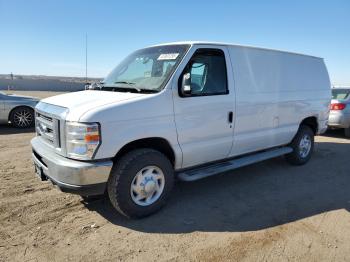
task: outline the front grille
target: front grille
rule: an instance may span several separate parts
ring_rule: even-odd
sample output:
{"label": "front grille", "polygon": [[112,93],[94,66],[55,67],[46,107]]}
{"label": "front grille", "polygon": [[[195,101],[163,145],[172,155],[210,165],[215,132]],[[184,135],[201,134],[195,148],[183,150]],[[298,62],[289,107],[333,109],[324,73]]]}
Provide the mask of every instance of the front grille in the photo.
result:
{"label": "front grille", "polygon": [[60,126],[60,122],[59,120],[52,117],[44,114],[40,112],[36,112],[35,122],[36,124],[36,132],[38,136],[39,136],[49,144],[55,147],[55,148],[59,148],[60,146],[60,136],[59,131],[60,129],[59,124]]}

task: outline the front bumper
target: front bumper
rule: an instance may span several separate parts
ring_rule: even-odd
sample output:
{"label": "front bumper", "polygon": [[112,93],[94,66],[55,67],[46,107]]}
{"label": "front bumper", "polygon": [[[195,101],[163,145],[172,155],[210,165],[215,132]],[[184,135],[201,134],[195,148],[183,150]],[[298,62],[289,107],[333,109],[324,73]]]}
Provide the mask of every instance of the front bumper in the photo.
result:
{"label": "front bumper", "polygon": [[74,193],[85,196],[98,195],[105,193],[106,185],[113,163],[111,160],[105,161],[96,161],[92,162],[72,160],[56,154],[50,146],[49,146],[38,137],[36,137],[31,140],[32,150],[32,156],[35,166],[37,175],[39,175],[43,181],[49,179],[52,183],[56,185],[64,192]]}

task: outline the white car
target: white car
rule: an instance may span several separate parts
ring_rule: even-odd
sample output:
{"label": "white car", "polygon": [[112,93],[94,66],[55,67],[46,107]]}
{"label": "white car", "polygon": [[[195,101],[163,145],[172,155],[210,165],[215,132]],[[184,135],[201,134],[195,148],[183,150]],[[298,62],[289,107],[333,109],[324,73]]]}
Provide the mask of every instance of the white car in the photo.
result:
{"label": "white car", "polygon": [[155,212],[163,206],[170,194],[175,178],[186,181],[192,181],[284,154],[289,164],[303,165],[310,159],[314,146],[314,135],[326,131],[331,97],[330,81],[323,59],[316,57],[274,50],[236,45],[204,42],[185,42],[153,46],[133,52],[113,70],[96,89],[60,95],[42,100],[36,107],[36,124],[37,136],[31,141],[36,172],[44,180],[49,179],[63,191],[88,196],[107,193],[112,204],[120,213],[128,217],[143,217]]}

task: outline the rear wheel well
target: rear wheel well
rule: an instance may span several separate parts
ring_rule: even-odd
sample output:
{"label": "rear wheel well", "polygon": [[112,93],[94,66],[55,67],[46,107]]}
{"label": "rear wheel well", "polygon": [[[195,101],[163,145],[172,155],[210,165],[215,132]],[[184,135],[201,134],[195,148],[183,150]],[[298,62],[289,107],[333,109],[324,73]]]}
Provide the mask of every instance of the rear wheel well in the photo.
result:
{"label": "rear wheel well", "polygon": [[114,162],[122,156],[131,151],[132,150],[143,148],[150,148],[158,151],[162,153],[169,159],[173,166],[175,165],[175,154],[172,148],[167,140],[163,138],[155,137],[153,138],[147,138],[136,140],[127,144],[122,147],[113,159]]}
{"label": "rear wheel well", "polygon": [[311,128],[313,132],[316,135],[317,134],[318,126],[317,118],[313,116],[314,117],[308,117],[303,120],[300,125],[305,125]]}

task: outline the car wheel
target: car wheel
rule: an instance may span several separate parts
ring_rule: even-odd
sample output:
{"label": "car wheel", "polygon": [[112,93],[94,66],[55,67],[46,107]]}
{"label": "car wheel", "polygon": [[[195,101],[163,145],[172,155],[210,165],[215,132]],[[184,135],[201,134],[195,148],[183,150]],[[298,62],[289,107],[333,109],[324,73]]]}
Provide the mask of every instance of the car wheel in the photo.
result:
{"label": "car wheel", "polygon": [[129,152],[119,159],[113,166],[107,187],[109,199],[112,205],[123,215],[127,217],[139,218],[147,216],[159,210],[166,202],[172,189],[174,182],[174,173],[172,165],[168,158],[160,152],[152,149],[138,149]]}
{"label": "car wheel", "polygon": [[345,137],[346,137],[350,138],[350,127],[346,128],[344,130]]}
{"label": "car wheel", "polygon": [[293,165],[302,165],[308,162],[311,157],[314,147],[314,134],[310,127],[303,125],[301,125],[296,135],[289,146],[293,148],[293,152],[285,155],[286,161]]}
{"label": "car wheel", "polygon": [[32,108],[26,107],[16,107],[11,113],[9,118],[11,122],[11,124],[17,128],[25,128],[32,127],[34,124],[34,111]]}

